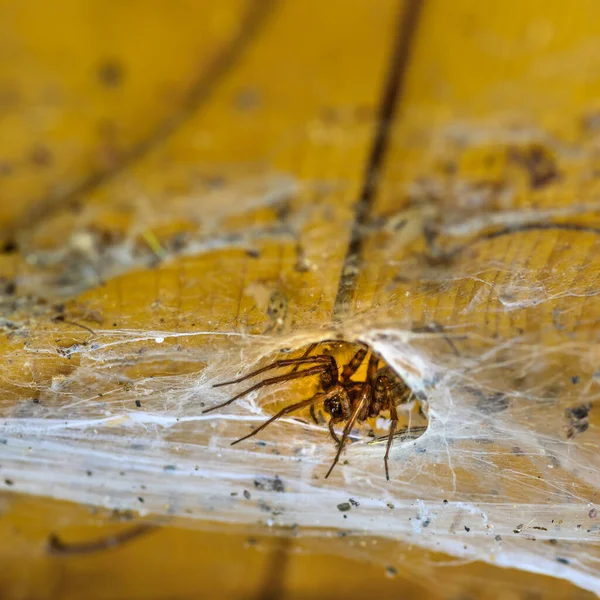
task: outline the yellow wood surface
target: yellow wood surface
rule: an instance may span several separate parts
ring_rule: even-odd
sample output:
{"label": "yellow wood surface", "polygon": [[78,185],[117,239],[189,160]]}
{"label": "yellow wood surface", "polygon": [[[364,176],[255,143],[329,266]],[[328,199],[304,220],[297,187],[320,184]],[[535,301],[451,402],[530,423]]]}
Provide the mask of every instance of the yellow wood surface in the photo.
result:
{"label": "yellow wood surface", "polygon": [[[410,277],[399,279],[393,261],[428,248],[421,231],[429,209],[427,192],[406,193],[409,185],[430,180],[444,189],[436,211],[456,214],[458,223],[476,210],[449,192],[451,175],[473,182],[510,183],[516,198],[510,206],[556,214],[560,220],[596,225],[597,172],[594,133],[598,126],[600,6],[592,0],[487,3],[474,0],[424,0],[371,216],[409,223],[390,243],[389,229],[365,235],[359,271],[349,306],[336,310],[335,301],[377,122],[377,115],[399,19],[409,0],[149,1],[65,0],[57,4],[36,0],[0,3],[0,244],[0,274],[6,287],[2,317],[34,331],[29,341],[39,348],[84,342],[88,333],[72,325],[56,323],[53,305],[65,301],[67,318],[94,328],[175,333],[185,331],[242,331],[250,333],[321,335],[336,313],[351,326],[365,316],[411,325],[432,322],[458,327],[468,321],[486,335],[511,338],[519,328],[549,345],[558,343],[556,330],[544,326],[558,314],[578,344],[597,338],[600,305],[565,292],[592,288],[600,267],[597,235],[570,231],[528,232],[480,242],[478,255],[461,254],[455,264],[456,284],[442,287]],[[70,542],[102,537],[129,527],[104,511],[19,494],[18,480],[0,498],[0,595],[4,598],[364,598],[591,598],[566,582],[477,563],[445,566],[452,558],[431,555],[429,576],[412,574],[411,564],[422,564],[421,550],[381,540],[314,540],[197,523],[173,522],[117,548],[84,556],[52,556],[46,548],[51,532]],[[25,338],[8,333],[0,339],[3,360],[0,404],[16,410],[76,367],[78,359],[22,352]],[[563,271],[568,247],[570,271],[556,280],[555,300],[517,312],[500,312],[488,289],[502,290],[508,274],[484,269],[478,280],[460,276],[499,258],[540,278],[550,270]],[[526,170],[507,159],[507,148],[526,153],[530,143],[569,147],[557,185],[532,190]],[[239,204],[276,189],[298,228],[294,237],[278,234],[282,203],[238,213]],[[133,245],[135,261],[127,267],[102,260],[103,247],[126,239]],[[193,245],[227,235],[242,243],[209,253],[193,252]],[[404,568],[394,575],[370,558],[372,544],[379,555],[403,556]],[[161,254],[182,239],[191,249],[160,263]],[[154,373],[162,367],[141,362],[131,370],[132,377]],[[469,239],[439,236],[436,243],[449,250]],[[189,373],[199,366],[182,361],[167,374]],[[489,308],[471,314],[463,309],[475,300]],[[283,318],[273,317],[272,303],[281,297]],[[502,195],[491,199],[492,211],[502,209]],[[515,142],[507,131],[530,132]],[[202,341],[180,341],[187,350]]]}
{"label": "yellow wood surface", "polygon": [[[227,598],[360,598],[373,594],[383,598],[407,597],[412,598],[516,598],[536,596],[563,599],[592,599],[594,595],[577,589],[567,582],[478,563],[462,564],[443,555],[429,555],[430,567],[425,571],[412,572],[412,566],[422,561],[422,551],[417,548],[368,538],[351,541],[333,538],[319,541],[291,537],[283,531],[283,537],[245,532],[221,526],[204,532],[184,527],[164,527],[117,548],[93,554],[69,557],[49,555],[47,551],[48,531],[58,531],[69,542],[97,539],[127,529],[129,524],[117,524],[108,514],[54,501],[42,501],[20,496],[5,499],[11,506],[4,513],[0,530],[3,541],[0,552],[3,567],[0,582],[3,597],[8,598]],[[401,558],[400,568],[392,572],[372,562],[373,553]]]}

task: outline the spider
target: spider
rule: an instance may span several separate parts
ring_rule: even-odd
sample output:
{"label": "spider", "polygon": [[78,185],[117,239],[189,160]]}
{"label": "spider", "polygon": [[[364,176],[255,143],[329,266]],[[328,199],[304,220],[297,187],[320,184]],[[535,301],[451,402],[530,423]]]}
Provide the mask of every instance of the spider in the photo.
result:
{"label": "spider", "polygon": [[[379,367],[380,357],[363,344],[359,342],[360,347],[348,363],[342,366],[341,372],[333,356],[326,354],[310,355],[319,343],[312,343],[301,357],[277,360],[270,364],[236,379],[216,384],[212,387],[218,387],[236,384],[271,370],[293,367],[290,372],[263,380],[236,395],[227,401],[203,411],[207,413],[229,405],[248,394],[264,387],[291,380],[317,376],[320,380],[321,391],[309,398],[295,403],[284,408],[250,433],[232,442],[234,445],[257,434],[269,425],[284,416],[301,409],[310,407],[312,418],[317,423],[314,410],[316,405],[323,403],[324,410],[330,417],[328,425],[330,434],[337,446],[337,453],[325,477],[328,478],[337,463],[354,424],[357,420],[361,422],[380,415],[382,411],[388,410],[391,422],[384,459],[386,479],[389,480],[388,460],[392,442],[398,423],[397,405],[410,402],[413,397],[412,391],[400,377],[388,366]],[[352,381],[352,377],[364,362],[368,355],[368,361],[365,381]],[[335,425],[346,421],[340,440],[335,431]],[[297,370],[304,365],[308,368]]]}

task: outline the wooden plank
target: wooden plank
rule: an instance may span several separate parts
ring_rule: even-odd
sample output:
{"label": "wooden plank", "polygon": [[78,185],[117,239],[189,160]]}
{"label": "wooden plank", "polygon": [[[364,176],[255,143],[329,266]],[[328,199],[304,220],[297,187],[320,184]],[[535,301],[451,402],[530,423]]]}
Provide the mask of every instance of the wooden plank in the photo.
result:
{"label": "wooden plank", "polygon": [[[104,343],[126,344],[130,337],[154,335],[188,352],[184,361],[139,359],[128,373],[134,379],[158,374],[183,375],[199,369],[194,352],[207,342],[201,332],[233,332],[272,336],[263,346],[272,349],[282,340],[309,341],[333,323],[352,332],[358,323],[430,324],[475,329],[485,336],[510,339],[521,330],[547,346],[563,344],[565,330],[583,344],[596,338],[599,307],[584,292],[593,292],[599,265],[595,231],[531,229],[481,240],[474,255],[467,252],[439,265],[413,260],[436,249],[422,236],[426,225],[441,226],[434,243],[449,251],[470,239],[451,230],[466,219],[483,192],[487,214],[503,210],[547,212],[558,222],[597,227],[597,211],[577,207],[595,202],[595,101],[600,84],[594,46],[598,33],[597,3],[581,0],[568,7],[558,1],[491,4],[472,0],[423,2],[421,13],[410,12],[418,3],[390,0],[243,2],[144,1],[121,3],[64,1],[61,12],[38,0],[0,3],[1,92],[3,96],[0,226],[4,251],[0,256],[0,273],[9,285],[2,316],[19,326],[0,340],[0,351],[10,367],[0,381],[2,410],[14,416],[78,368],[80,358],[59,356],[53,349],[87,341],[89,334],[75,324],[56,322],[55,304],[66,301],[66,319],[97,330]],[[110,515],[67,504],[3,492],[4,511],[0,524],[0,585],[5,597],[231,597],[382,596],[401,593],[407,597],[521,597],[536,589],[547,598],[590,597],[564,582],[477,564],[423,571],[423,551],[388,541],[272,538],[238,530],[198,531],[176,522],[114,550],[83,556],[51,556],[45,544],[53,531],[69,542],[84,541],[125,529]],[[551,186],[533,184],[523,159],[535,144],[544,148],[561,173]],[[522,269],[543,288],[548,274],[569,263],[571,270],[536,303],[518,293],[510,274]],[[390,136],[377,158],[377,178],[366,181],[384,122],[394,117]],[[374,182],[376,187],[363,215],[358,200]],[[395,52],[406,73],[390,79]],[[109,254],[113,247],[126,247],[126,265]],[[382,102],[388,80],[395,112]],[[503,312],[499,308],[523,300],[525,309]],[[239,205],[251,198],[254,207],[240,214]],[[31,300],[30,294],[45,296],[46,305]],[[562,329],[545,326],[559,317]],[[573,364],[562,357],[566,377]],[[432,572],[444,585],[431,586]],[[480,349],[462,345],[462,353]],[[489,267],[499,261],[506,270]]]}

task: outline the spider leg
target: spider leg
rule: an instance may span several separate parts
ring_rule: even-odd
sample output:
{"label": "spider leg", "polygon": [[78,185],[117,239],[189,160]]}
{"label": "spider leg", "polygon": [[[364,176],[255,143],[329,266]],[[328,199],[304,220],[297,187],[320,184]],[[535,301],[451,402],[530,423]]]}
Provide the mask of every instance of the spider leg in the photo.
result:
{"label": "spider leg", "polygon": [[[318,344],[316,341],[315,343],[311,343],[301,357],[302,358],[307,358],[317,346]],[[296,367],[295,365],[290,372],[296,372],[299,366],[297,363]],[[312,413],[312,408],[311,410],[311,415]]]}
{"label": "spider leg", "polygon": [[338,393],[340,390],[334,389],[327,392],[318,394],[307,400],[304,400],[286,407],[270,418],[260,426],[247,435],[234,441],[231,445],[235,445],[240,442],[249,438],[257,434],[274,421],[292,412],[328,399]]}
{"label": "spider leg", "polygon": [[338,449],[335,457],[325,477],[327,479],[335,466],[337,464],[347,438],[358,416],[371,394],[370,385],[365,383],[362,394],[353,411],[348,422],[344,428],[341,440],[338,446]]}
{"label": "spider leg", "polygon": [[[332,344],[336,343],[340,344],[341,340],[333,339],[328,340],[323,340],[319,342],[315,342],[310,344],[303,354],[302,359],[308,357],[317,346],[321,344]],[[291,372],[295,372],[299,366],[295,366]],[[360,345],[363,344],[360,342],[356,342]]]}
{"label": "spider leg", "polygon": [[398,422],[398,414],[391,391],[389,381],[387,381],[388,391],[387,395],[388,397],[390,416],[391,421],[387,444],[386,447],[386,452],[384,456],[384,462],[386,478],[389,482],[389,474],[388,459],[394,435]]}
{"label": "spider leg", "polygon": [[[309,345],[301,357],[302,358],[307,358],[312,352],[319,344],[325,342],[314,342]],[[311,405],[310,410],[310,414],[313,421],[316,425],[320,424],[315,412],[315,405]],[[295,373],[301,365],[297,364],[291,369],[290,373]]]}
{"label": "spider leg", "polygon": [[393,439],[396,429],[398,421],[397,419],[392,419],[389,431],[388,439],[386,447],[386,452],[384,456],[384,463],[386,476],[386,480],[390,481],[389,473],[388,460],[390,451],[392,444]]}
{"label": "spider leg", "polygon": [[345,381],[349,380],[352,375],[356,372],[364,360],[369,350],[368,347],[361,347],[346,365],[344,365],[342,371],[341,378]]}
{"label": "spider leg", "polygon": [[319,355],[312,357],[304,357],[278,360],[262,368],[258,369],[239,378],[216,384],[212,387],[220,387],[241,382],[254,377],[266,371],[292,365],[297,365],[309,363],[328,363],[328,368],[330,368],[335,381],[337,378],[337,365],[334,358],[328,355]]}
{"label": "spider leg", "polygon": [[316,425],[319,425],[319,422],[316,415],[315,410],[315,406],[313,405],[311,405],[310,410],[310,414],[313,421]]}
{"label": "spider leg", "polygon": [[335,432],[334,427],[337,423],[343,422],[344,419],[340,417],[341,418],[331,418],[328,424],[329,429],[331,437],[333,438],[337,445],[338,447],[340,443],[340,440]]}
{"label": "spider leg", "polygon": [[[377,378],[376,387],[384,397],[383,407],[389,409],[391,423],[384,458],[384,462],[386,478],[389,482],[389,470],[388,461],[393,439],[398,423],[398,418],[397,403],[404,403],[409,402],[412,397],[412,391],[408,386],[396,403],[396,401],[390,381],[387,376],[383,375]],[[409,426],[408,431],[410,431],[410,415],[409,418]]]}
{"label": "spider leg", "polygon": [[246,395],[263,387],[290,380],[302,378],[323,373],[328,367],[325,365],[319,365],[294,373],[290,373],[283,375],[266,379],[245,390],[227,401],[203,411],[203,414],[210,412],[228,405],[232,403]]}
{"label": "spider leg", "polygon": [[367,380],[372,386],[377,374],[377,370],[379,360],[377,356],[373,353],[372,353],[369,360],[367,371]]}

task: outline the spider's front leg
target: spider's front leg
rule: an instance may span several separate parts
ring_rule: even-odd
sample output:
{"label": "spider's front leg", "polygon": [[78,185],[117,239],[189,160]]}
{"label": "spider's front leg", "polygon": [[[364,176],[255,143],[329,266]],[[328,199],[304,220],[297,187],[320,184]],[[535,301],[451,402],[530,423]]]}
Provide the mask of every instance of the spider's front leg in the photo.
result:
{"label": "spider's front leg", "polygon": [[328,425],[331,437],[339,447],[340,440],[335,432],[334,428],[336,424],[343,422],[350,417],[352,410],[350,398],[347,391],[344,387],[338,386],[336,388],[337,392],[335,395],[325,401],[323,407],[325,412],[330,415],[330,419]]}
{"label": "spider's front leg", "polygon": [[273,422],[286,415],[306,407],[313,405],[322,401],[326,401],[334,396],[339,392],[335,389],[322,393],[318,394],[306,400],[301,401],[286,407],[269,419],[256,429],[247,435],[234,441],[231,445],[234,445],[257,434]]}
{"label": "spider's front leg", "polygon": [[315,425],[319,425],[319,421],[317,418],[314,405],[311,405],[310,410],[310,414],[313,421]]}
{"label": "spider's front leg", "polygon": [[367,407],[371,397],[371,386],[366,382],[362,387],[362,391],[360,396],[356,401],[351,413],[343,431],[342,437],[339,443],[337,452],[329,469],[324,478],[327,479],[338,462],[348,436],[350,433],[355,422],[359,416],[365,409]]}
{"label": "spider's front leg", "polygon": [[332,417],[329,422],[328,425],[330,434],[332,438],[335,442],[339,448],[340,440],[339,438],[335,432],[335,425],[336,425],[344,421],[344,417],[338,417],[336,418]]}

